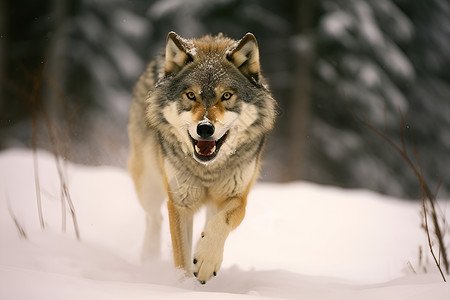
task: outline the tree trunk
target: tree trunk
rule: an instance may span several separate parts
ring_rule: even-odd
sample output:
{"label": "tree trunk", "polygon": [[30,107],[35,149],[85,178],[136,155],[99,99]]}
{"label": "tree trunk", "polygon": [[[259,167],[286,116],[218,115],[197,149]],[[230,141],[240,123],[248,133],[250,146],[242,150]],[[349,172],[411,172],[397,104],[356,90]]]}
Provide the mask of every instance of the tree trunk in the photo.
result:
{"label": "tree trunk", "polygon": [[58,138],[59,142],[58,150],[62,156],[66,157],[69,146],[69,139],[67,111],[67,105],[65,97],[66,73],[66,61],[64,56],[66,45],[66,25],[69,14],[69,6],[71,1],[52,0],[51,12],[54,22],[52,28],[52,37],[48,46],[46,53],[47,62],[43,80],[44,85],[43,94],[43,101],[44,109],[51,127],[46,130],[52,130],[52,134]]}
{"label": "tree trunk", "polygon": [[294,14],[294,34],[291,38],[290,44],[291,54],[291,61],[293,66],[292,75],[292,92],[288,107],[288,140],[286,144],[289,145],[288,149],[288,167],[285,173],[285,181],[301,179],[307,148],[307,143],[308,125],[310,110],[310,94],[311,84],[310,73],[313,50],[311,34],[314,12],[314,0],[302,0],[300,1],[295,1],[293,10]]}
{"label": "tree trunk", "polygon": [[[7,15],[6,11],[7,9],[7,5],[6,1],[0,1],[0,112],[4,112],[4,104],[6,100],[5,97],[5,93],[3,83],[5,79],[6,75],[6,63],[5,59],[6,55],[6,43],[8,37],[6,36],[7,28],[6,29],[7,23],[7,19],[6,21]],[[0,124],[1,129],[2,124]],[[1,120],[1,114],[0,117]]]}

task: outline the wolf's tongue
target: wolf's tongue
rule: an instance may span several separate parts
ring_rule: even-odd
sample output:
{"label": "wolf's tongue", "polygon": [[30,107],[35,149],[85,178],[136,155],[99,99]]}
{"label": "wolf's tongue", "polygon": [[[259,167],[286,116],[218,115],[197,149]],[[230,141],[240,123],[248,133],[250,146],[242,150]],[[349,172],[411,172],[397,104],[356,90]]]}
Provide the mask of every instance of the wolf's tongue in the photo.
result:
{"label": "wolf's tongue", "polygon": [[197,150],[199,153],[200,154],[205,156],[210,155],[213,153],[212,149],[215,148],[216,142],[214,141],[198,141],[196,145],[197,146]]}

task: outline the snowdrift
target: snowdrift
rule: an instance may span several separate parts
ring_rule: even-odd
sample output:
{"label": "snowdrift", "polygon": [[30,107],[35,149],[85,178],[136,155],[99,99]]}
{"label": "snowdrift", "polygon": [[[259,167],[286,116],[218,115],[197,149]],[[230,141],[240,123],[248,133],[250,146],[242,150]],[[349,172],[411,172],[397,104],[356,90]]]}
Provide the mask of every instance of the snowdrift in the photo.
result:
{"label": "snowdrift", "polygon": [[[260,183],[250,193],[246,218],[227,240],[222,268],[218,275],[204,286],[191,279],[185,279],[172,267],[170,239],[166,208],[162,208],[165,216],[163,228],[162,257],[145,262],[139,260],[144,227],[144,214],[138,203],[131,180],[125,170],[108,167],[89,167],[70,164],[65,165],[65,172],[80,231],[80,240],[76,239],[68,207],[61,207],[61,187],[54,157],[45,152],[38,152],[38,171],[41,189],[44,230],[40,226],[36,194],[33,153],[25,150],[10,150],[0,153],[0,299],[196,299],[426,299],[450,299],[450,289],[430,263],[428,274],[413,274],[409,265],[416,266],[418,256],[418,247],[425,244],[425,236],[420,227],[420,203],[393,198],[362,190],[347,190],[308,183],[276,184]],[[199,211],[194,226],[194,237],[199,236],[204,220],[204,213]],[[18,228],[24,231],[26,238],[19,234]]]}

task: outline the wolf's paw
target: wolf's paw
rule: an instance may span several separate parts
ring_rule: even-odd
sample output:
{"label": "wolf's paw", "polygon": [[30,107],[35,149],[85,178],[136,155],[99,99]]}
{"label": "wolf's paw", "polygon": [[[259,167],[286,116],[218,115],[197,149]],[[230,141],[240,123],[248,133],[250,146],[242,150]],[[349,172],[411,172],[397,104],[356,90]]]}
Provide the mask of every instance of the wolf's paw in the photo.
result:
{"label": "wolf's paw", "polygon": [[194,255],[193,264],[194,264],[193,273],[196,278],[203,284],[214,276],[216,276],[220,268],[223,258],[224,242],[220,241],[212,235],[204,235],[202,232],[202,238],[199,242],[197,250]]}

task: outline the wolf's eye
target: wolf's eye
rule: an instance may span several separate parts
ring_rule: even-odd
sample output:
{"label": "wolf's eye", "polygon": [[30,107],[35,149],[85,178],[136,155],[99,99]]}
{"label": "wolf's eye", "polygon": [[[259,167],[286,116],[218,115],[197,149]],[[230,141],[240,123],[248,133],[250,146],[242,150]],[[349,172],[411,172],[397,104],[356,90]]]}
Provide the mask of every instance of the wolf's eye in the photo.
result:
{"label": "wolf's eye", "polygon": [[229,92],[225,92],[222,96],[222,100],[229,100],[232,96],[233,95]]}
{"label": "wolf's eye", "polygon": [[189,100],[195,100],[196,98],[195,93],[193,92],[188,92],[187,91],[186,96]]}

